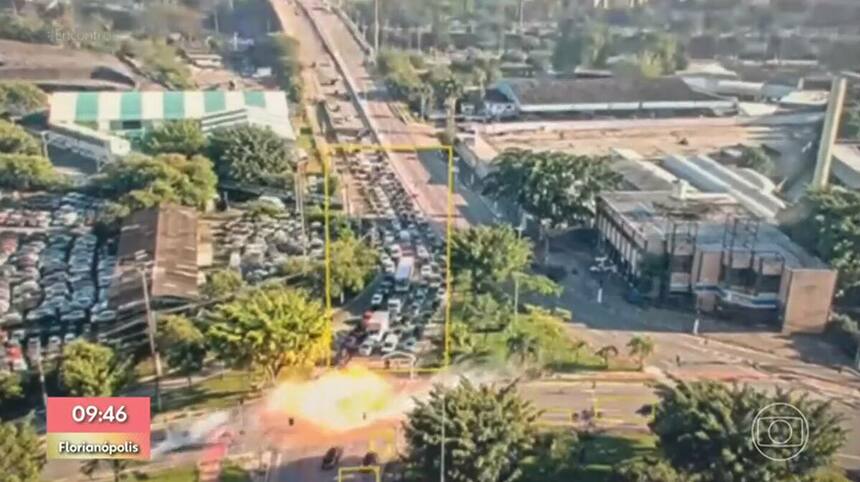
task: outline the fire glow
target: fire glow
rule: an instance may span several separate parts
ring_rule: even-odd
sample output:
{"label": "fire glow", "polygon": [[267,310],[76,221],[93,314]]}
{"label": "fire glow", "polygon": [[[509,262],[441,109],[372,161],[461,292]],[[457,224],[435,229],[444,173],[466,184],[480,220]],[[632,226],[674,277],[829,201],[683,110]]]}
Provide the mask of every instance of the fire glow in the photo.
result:
{"label": "fire glow", "polygon": [[296,423],[310,424],[322,432],[339,433],[355,430],[385,421],[389,422],[402,416],[411,404],[411,395],[397,392],[390,380],[359,365],[352,365],[347,368],[335,371],[330,371],[315,379],[307,381],[289,381],[281,383],[267,398],[265,410],[270,419],[277,423],[284,423],[289,418],[293,418]]}

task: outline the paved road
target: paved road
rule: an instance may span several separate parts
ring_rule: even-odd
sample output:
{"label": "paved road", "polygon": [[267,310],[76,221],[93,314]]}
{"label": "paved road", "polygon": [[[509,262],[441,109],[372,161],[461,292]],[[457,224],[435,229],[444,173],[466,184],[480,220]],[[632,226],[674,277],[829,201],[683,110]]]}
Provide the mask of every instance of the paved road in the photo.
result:
{"label": "paved road", "polygon": [[[357,42],[337,15],[318,8],[322,3],[318,0],[303,0],[314,20],[327,35],[345,63],[345,68],[357,85],[366,104],[369,115],[378,127],[382,143],[391,146],[416,147],[438,145],[438,141],[432,128],[426,125],[411,123],[399,116],[392,107],[394,100],[382,84],[373,80],[364,64],[367,58]],[[421,211],[437,222],[444,221],[448,212],[448,175],[444,158],[433,152],[424,152],[420,157],[413,153],[391,153],[392,164]],[[459,185],[455,187],[454,204],[455,224],[459,226],[480,223],[489,223],[495,221],[495,216],[483,200],[476,194]],[[320,41],[316,37],[311,41]]]}

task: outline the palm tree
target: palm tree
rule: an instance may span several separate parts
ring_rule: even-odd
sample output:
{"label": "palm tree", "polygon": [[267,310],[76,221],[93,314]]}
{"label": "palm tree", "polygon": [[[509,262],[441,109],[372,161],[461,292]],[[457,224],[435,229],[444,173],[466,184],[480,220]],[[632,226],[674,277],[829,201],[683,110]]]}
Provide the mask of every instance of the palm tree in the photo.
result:
{"label": "palm tree", "polygon": [[507,354],[508,358],[516,356],[520,358],[520,363],[524,365],[528,359],[538,361],[541,354],[540,343],[538,338],[523,331],[519,331],[509,336],[506,341]]}
{"label": "palm tree", "polygon": [[603,359],[604,363],[604,366],[608,368],[609,364],[609,360],[610,358],[618,355],[618,349],[613,345],[606,345],[598,350],[595,354]]}
{"label": "palm tree", "polygon": [[457,102],[463,94],[463,85],[457,78],[452,75],[444,79],[434,86],[437,97],[443,99],[446,113],[445,138],[445,143],[449,144],[453,144],[456,132],[455,117],[455,111]]}
{"label": "palm tree", "polygon": [[629,354],[638,358],[639,368],[641,371],[644,366],[644,360],[654,352],[654,342],[650,337],[634,336],[628,341],[627,346],[629,350]]}

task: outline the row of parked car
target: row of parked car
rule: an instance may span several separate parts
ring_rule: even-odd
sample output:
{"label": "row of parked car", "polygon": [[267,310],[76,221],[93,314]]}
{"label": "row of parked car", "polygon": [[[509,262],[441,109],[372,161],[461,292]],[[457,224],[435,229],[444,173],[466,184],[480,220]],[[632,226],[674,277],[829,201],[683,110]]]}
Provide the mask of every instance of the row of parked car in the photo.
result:
{"label": "row of parked car", "polygon": [[323,227],[321,222],[312,222],[306,231],[303,227],[300,218],[294,211],[284,210],[274,216],[254,216],[250,213],[229,221],[223,225],[218,242],[219,249],[226,251],[231,268],[241,271],[248,282],[257,282],[277,274],[279,267],[291,257],[307,255],[319,259],[324,255]]}
{"label": "row of parked car", "polygon": [[99,245],[90,225],[99,202],[77,192],[60,197],[43,196],[26,200],[9,209],[26,212],[43,212],[39,208],[52,208],[49,220],[44,228],[25,230],[4,230],[0,226],[0,333],[6,344],[26,345],[29,355],[40,349],[48,353],[56,352],[63,343],[73,339],[86,329],[88,322],[112,322],[117,315],[107,307],[107,291],[112,279],[116,260],[110,253],[110,246]]}

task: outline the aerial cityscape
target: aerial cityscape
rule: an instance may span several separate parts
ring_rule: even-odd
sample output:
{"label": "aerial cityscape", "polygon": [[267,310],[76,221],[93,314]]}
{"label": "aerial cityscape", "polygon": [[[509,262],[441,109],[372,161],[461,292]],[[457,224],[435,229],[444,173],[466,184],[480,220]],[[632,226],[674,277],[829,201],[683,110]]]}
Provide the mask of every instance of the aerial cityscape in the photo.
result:
{"label": "aerial cityscape", "polygon": [[0,0],[0,481],[301,482],[860,482],[860,0]]}

